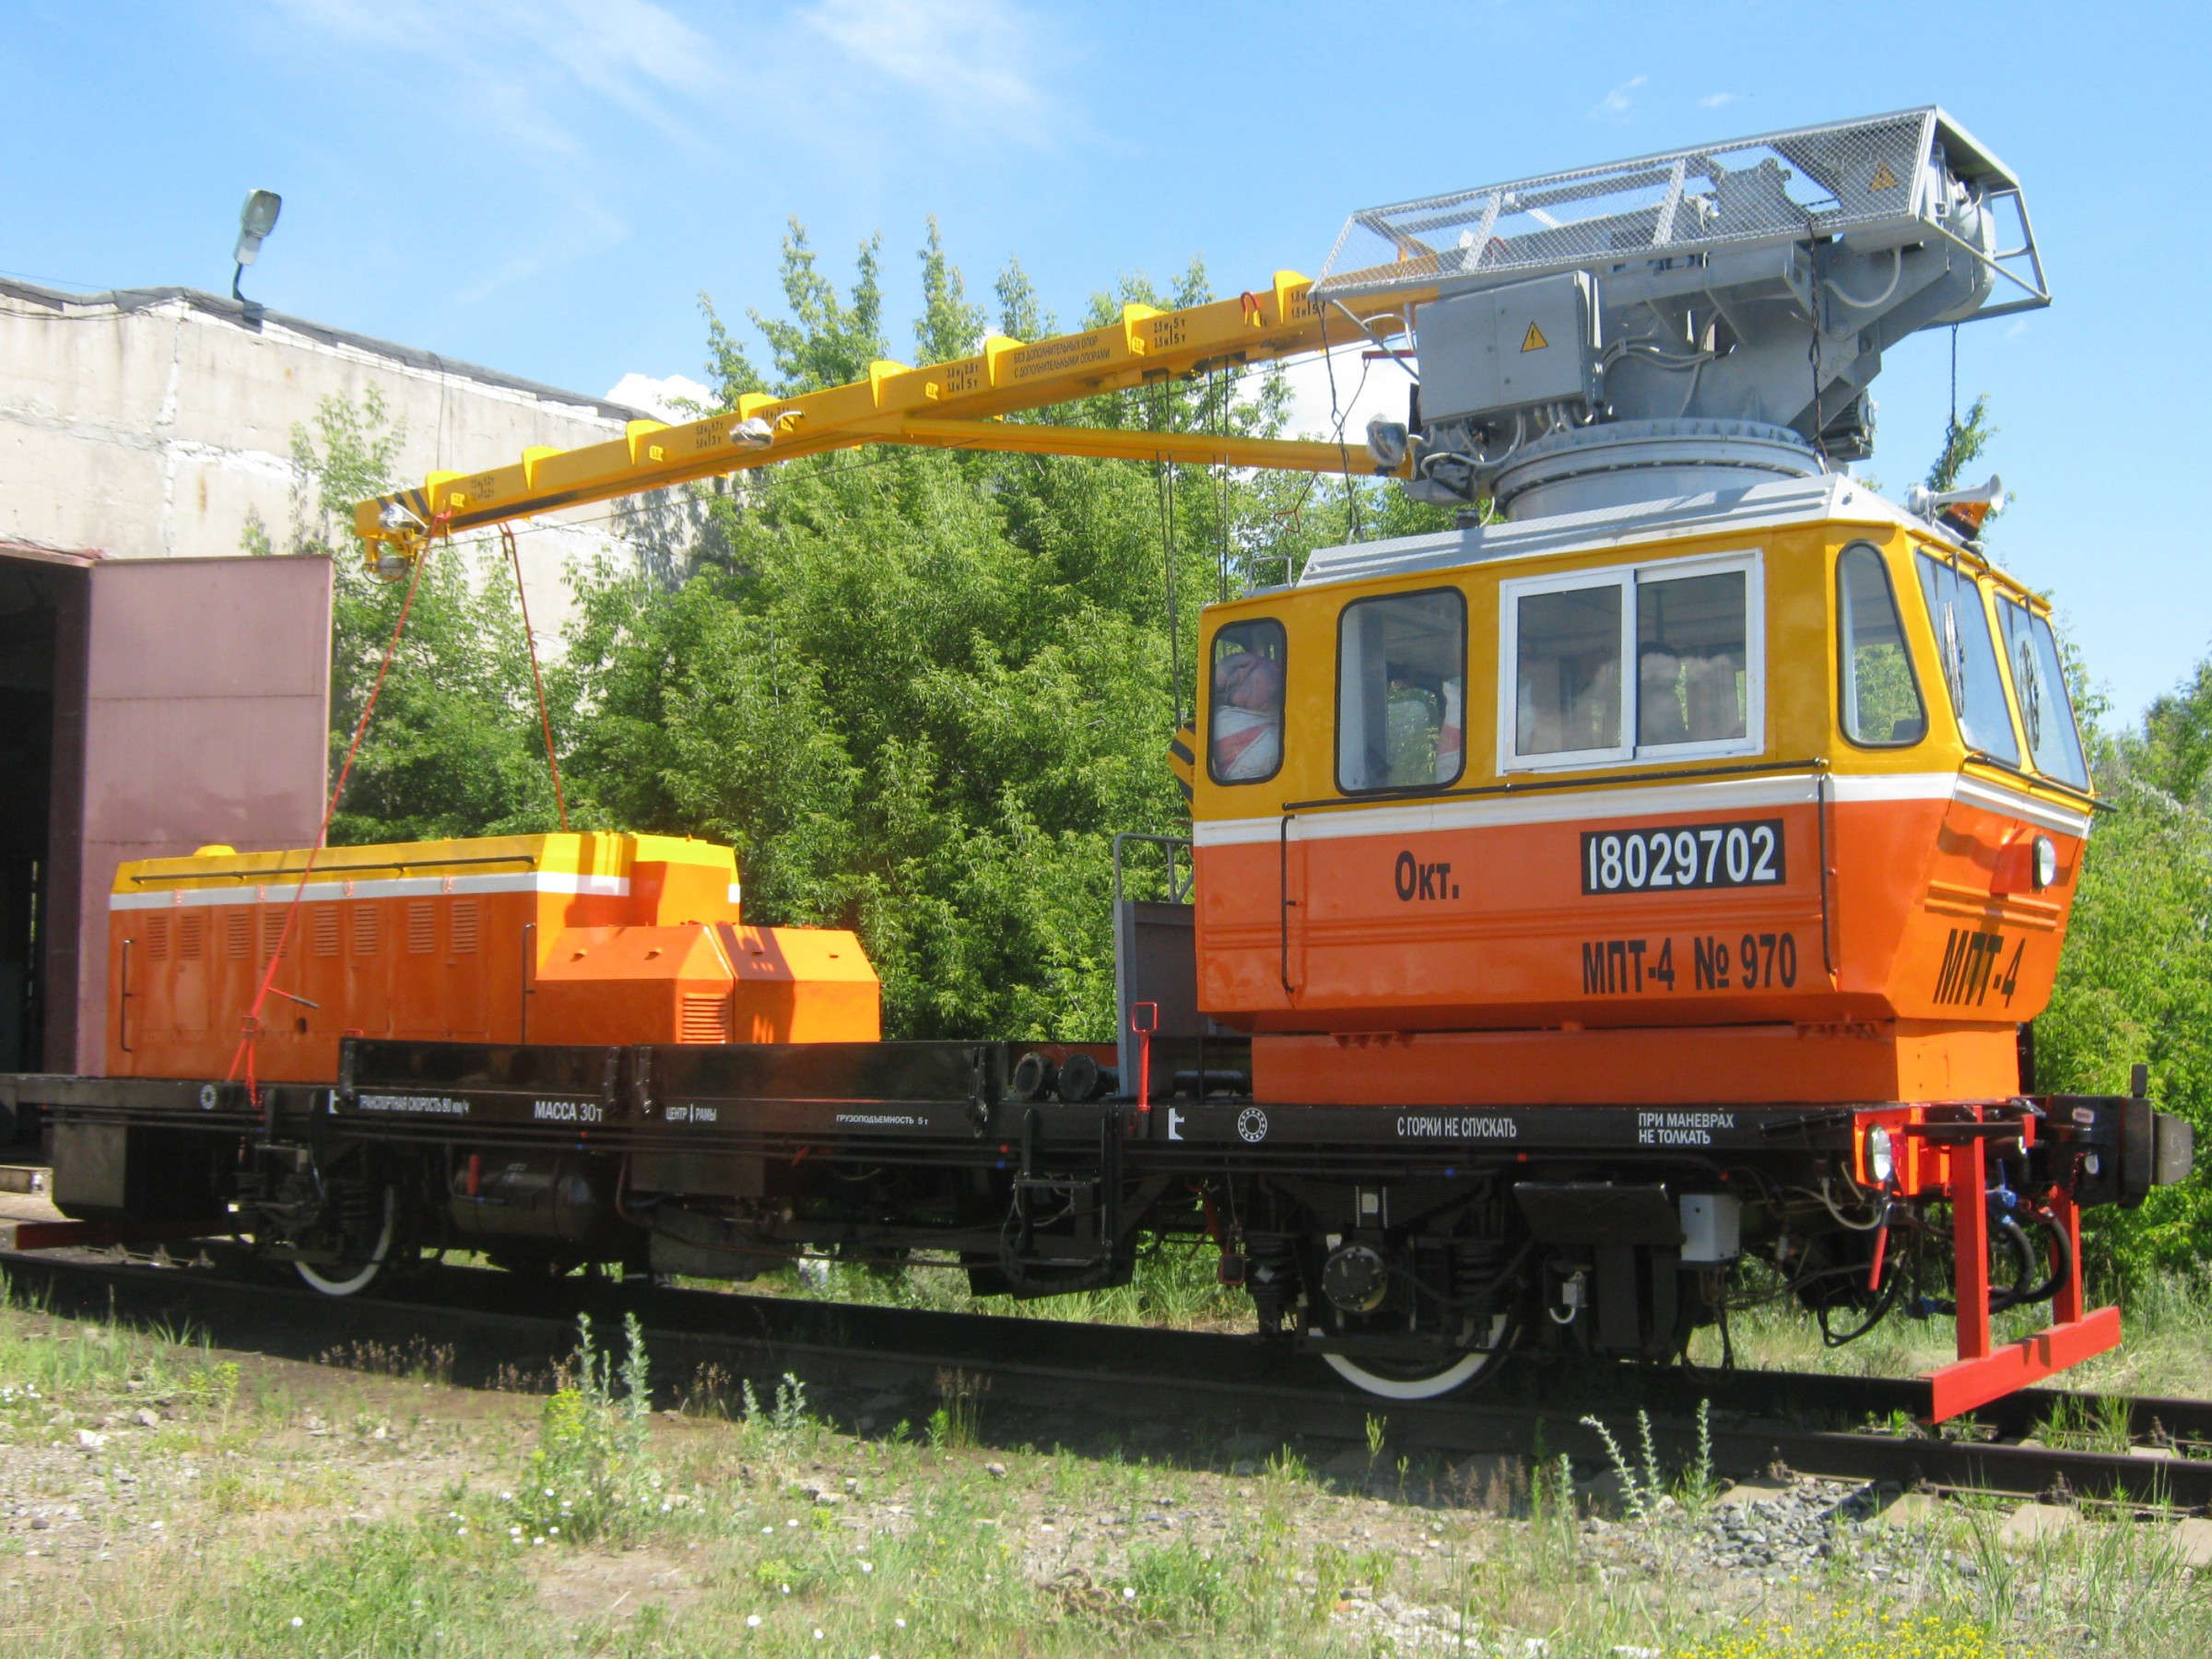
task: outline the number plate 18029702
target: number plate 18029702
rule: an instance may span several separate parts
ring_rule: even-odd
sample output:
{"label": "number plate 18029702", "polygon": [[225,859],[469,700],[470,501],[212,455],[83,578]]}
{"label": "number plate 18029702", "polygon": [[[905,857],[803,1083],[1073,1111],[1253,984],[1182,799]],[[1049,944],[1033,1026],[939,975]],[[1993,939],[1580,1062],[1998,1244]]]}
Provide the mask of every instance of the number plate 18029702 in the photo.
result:
{"label": "number plate 18029702", "polygon": [[1583,832],[1582,839],[1582,883],[1584,895],[1781,885],[1785,879],[1783,820],[1775,818],[1688,826]]}

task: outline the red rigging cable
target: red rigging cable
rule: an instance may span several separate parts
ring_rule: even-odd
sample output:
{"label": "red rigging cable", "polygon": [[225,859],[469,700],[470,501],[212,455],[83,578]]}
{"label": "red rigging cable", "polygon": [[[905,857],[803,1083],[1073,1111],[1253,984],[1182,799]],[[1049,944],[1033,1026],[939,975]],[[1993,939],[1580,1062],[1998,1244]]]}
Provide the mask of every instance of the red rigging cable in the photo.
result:
{"label": "red rigging cable", "polygon": [[428,555],[415,559],[407,588],[342,766],[329,794],[320,827],[309,852],[297,887],[285,912],[284,921],[253,1003],[243,1021],[241,1038],[226,1078],[235,1082],[243,1067],[250,1100],[258,1109],[259,1100],[254,1064],[261,1015],[293,929],[294,922],[340,799],[396,653]]}
{"label": "red rigging cable", "polygon": [[569,829],[562,780],[559,768],[554,737],[527,606],[527,600],[519,559],[519,550],[512,527],[502,524],[499,529],[514,573],[523,623],[554,791],[560,830],[565,833]]}

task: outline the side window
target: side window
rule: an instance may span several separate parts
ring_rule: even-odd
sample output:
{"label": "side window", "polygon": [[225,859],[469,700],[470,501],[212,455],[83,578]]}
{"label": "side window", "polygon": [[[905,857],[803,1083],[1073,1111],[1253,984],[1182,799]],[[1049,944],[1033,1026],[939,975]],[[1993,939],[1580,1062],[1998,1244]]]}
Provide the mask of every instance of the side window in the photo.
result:
{"label": "side window", "polygon": [[2049,621],[2011,600],[2000,597],[1998,610],[2016,694],[2034,766],[2042,774],[2081,789],[2088,788],[2088,773],[2055,641]]}
{"label": "side window", "polygon": [[1638,758],[1661,760],[1756,750],[1760,738],[1761,615],[1757,559],[1735,556],[1728,559],[1673,561],[1628,570],[1501,582],[1501,762],[1504,768],[1583,764]]}
{"label": "side window", "polygon": [[1462,594],[1447,589],[1354,601],[1342,613],[1339,635],[1337,735],[1337,782],[1346,793],[1392,788],[1446,785],[1456,781],[1464,769],[1465,604]]}
{"label": "side window", "polygon": [[1216,783],[1229,784],[1262,782],[1276,775],[1282,763],[1287,650],[1285,630],[1280,621],[1259,619],[1226,625],[1214,635],[1207,721],[1209,775]]}
{"label": "side window", "polygon": [[1739,570],[1678,578],[1640,573],[1636,582],[1638,678],[1638,747],[1738,741],[1747,735],[1748,712],[1747,571]]}
{"label": "side window", "polygon": [[1846,548],[1838,560],[1838,619],[1841,674],[1841,721],[1845,736],[1853,743],[1868,747],[1906,746],[1918,743],[1927,735],[1926,713],[1904,638],[1894,592],[1882,557],[1871,545],[1860,544]]}
{"label": "side window", "polygon": [[1512,751],[1514,757],[1611,756],[1623,753],[1621,686],[1623,583],[1609,582],[1518,594],[1510,598],[1513,642],[1514,718]]}
{"label": "side window", "polygon": [[2020,756],[2006,701],[1996,653],[1979,587],[1971,575],[1924,552],[1919,560],[1922,582],[1936,639],[1942,671],[1964,743],[2007,765],[2018,766]]}

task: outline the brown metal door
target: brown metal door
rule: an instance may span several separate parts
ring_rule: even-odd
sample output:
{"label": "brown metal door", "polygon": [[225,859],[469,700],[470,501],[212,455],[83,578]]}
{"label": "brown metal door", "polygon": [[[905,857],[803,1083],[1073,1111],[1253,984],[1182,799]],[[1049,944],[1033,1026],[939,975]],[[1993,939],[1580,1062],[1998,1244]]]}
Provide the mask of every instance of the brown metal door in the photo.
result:
{"label": "brown metal door", "polygon": [[50,1071],[100,1071],[106,1036],[108,897],[119,862],[186,853],[213,841],[247,851],[307,846],[319,830],[326,783],[333,567],[323,558],[108,559],[94,566],[80,651],[63,641],[57,682],[57,740],[45,1065]]}

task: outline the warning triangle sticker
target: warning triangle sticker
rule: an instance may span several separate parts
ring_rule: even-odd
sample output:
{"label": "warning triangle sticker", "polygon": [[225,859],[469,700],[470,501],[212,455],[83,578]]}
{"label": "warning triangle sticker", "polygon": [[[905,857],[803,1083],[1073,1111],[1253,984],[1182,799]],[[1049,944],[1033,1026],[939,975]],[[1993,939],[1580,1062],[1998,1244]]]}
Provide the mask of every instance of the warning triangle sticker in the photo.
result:
{"label": "warning triangle sticker", "polygon": [[1521,348],[1524,353],[1547,348],[1549,343],[1537,324],[1532,320]]}
{"label": "warning triangle sticker", "polygon": [[1899,181],[1885,160],[1877,163],[1877,167],[1869,182],[1869,188],[1873,190],[1886,190],[1898,188]]}

